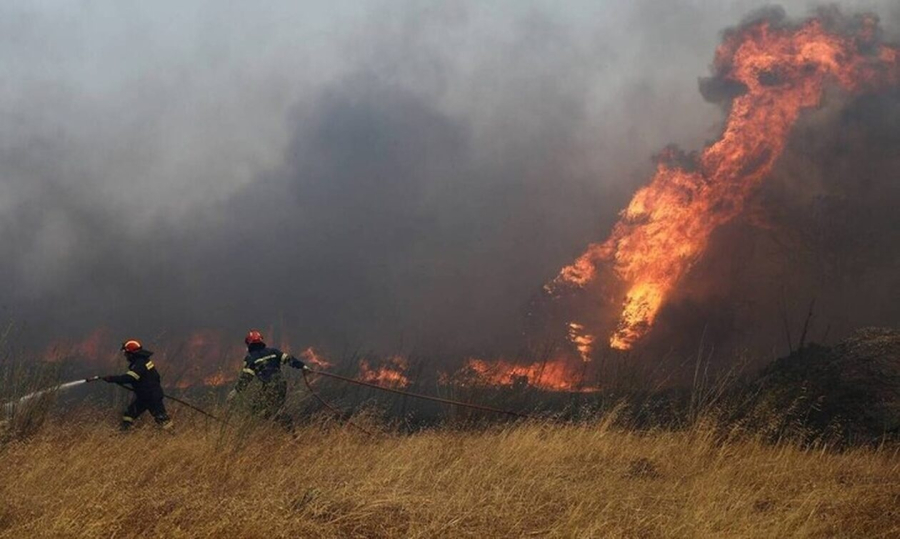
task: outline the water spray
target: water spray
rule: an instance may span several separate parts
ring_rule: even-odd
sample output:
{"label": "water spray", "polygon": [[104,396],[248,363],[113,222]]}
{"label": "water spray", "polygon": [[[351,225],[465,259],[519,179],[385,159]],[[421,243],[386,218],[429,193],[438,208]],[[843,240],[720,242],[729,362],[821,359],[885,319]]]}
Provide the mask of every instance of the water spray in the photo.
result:
{"label": "water spray", "polygon": [[88,378],[76,380],[58,385],[54,387],[34,392],[26,395],[14,401],[4,404],[4,415],[11,416],[15,409],[29,401],[47,394],[69,389],[73,387],[101,379],[97,376]]}
{"label": "water spray", "polygon": [[[101,376],[95,376],[84,379],[81,379],[58,385],[54,387],[34,392],[24,396],[17,400],[7,403],[3,405],[5,416],[11,416],[15,409],[28,401],[44,395],[67,389],[83,384],[101,380]],[[227,424],[227,422],[202,409],[191,404],[181,399],[168,395],[164,395],[165,399],[173,401],[191,409],[211,419]],[[128,391],[135,392],[132,388],[122,384],[115,384]]]}
{"label": "water spray", "polygon": [[[367,387],[387,392],[424,400],[506,415],[522,418],[530,417],[523,413],[426,395],[389,388],[334,374],[320,371],[303,370],[304,381],[311,394],[336,415],[341,415],[338,411],[318,395],[309,382],[307,373],[333,378],[344,382]],[[5,415],[10,416],[17,407],[31,400],[46,394],[69,389],[76,386],[100,380],[100,376],[95,376],[65,383],[46,389],[34,392],[24,396],[15,401],[3,405]],[[165,399],[173,401],[191,409],[209,418],[227,425],[228,422],[208,412],[181,399],[164,394]],[[372,435],[368,430],[348,421],[349,424],[367,434]],[[134,392],[134,389],[122,384],[115,384],[128,391]]]}

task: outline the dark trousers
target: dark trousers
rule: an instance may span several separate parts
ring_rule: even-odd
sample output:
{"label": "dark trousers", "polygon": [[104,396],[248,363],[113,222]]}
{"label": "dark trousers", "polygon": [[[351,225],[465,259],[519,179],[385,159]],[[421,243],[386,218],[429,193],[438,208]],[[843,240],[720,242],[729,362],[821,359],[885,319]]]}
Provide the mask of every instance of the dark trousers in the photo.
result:
{"label": "dark trousers", "polygon": [[283,410],[285,404],[287,393],[287,383],[282,379],[277,379],[270,382],[261,384],[261,387],[257,387],[251,398],[251,409],[253,413],[267,419],[276,418],[280,416]]}
{"label": "dark trousers", "polygon": [[170,418],[167,413],[162,399],[153,400],[136,397],[126,409],[122,418],[122,428],[126,429],[130,428],[135,420],[146,411],[150,412],[157,424],[166,429],[171,426]]}

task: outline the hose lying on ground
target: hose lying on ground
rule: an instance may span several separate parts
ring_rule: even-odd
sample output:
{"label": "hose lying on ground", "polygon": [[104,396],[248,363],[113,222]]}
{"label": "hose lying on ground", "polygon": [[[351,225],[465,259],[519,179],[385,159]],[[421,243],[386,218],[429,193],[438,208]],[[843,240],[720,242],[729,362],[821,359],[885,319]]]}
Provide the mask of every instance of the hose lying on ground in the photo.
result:
{"label": "hose lying on ground", "polygon": [[[189,408],[207,417],[224,424],[229,425],[228,422],[185,401],[169,395],[164,394],[164,398],[173,401]],[[133,393],[135,390],[122,384],[117,383],[118,386]],[[90,379],[87,381],[94,381]]]}
{"label": "hose lying on ground", "polygon": [[[467,408],[496,413],[510,415],[521,418],[529,418],[528,415],[517,412],[463,402],[404,391],[358,380],[326,372],[309,370],[304,372],[304,380],[307,372],[314,374],[332,378],[357,385],[368,387],[384,391],[414,398],[458,406]],[[323,400],[317,396],[320,402]]]}
{"label": "hose lying on ground", "polygon": [[[332,406],[326,401],[314,390],[309,382],[306,370],[303,370],[303,379],[309,391],[319,402],[332,412],[340,419],[342,415],[337,409]],[[348,424],[370,436],[374,436],[373,433],[347,419]]]}
{"label": "hose lying on ground", "polygon": [[[518,412],[420,394],[386,387],[371,383],[326,372],[303,369],[303,378],[306,385],[311,394],[324,406],[339,417],[343,416],[340,412],[321,397],[312,387],[308,379],[308,373],[333,378],[344,382],[414,398],[478,410],[524,418],[529,418],[529,416]],[[44,394],[55,391],[67,389],[78,385],[99,380],[100,377],[97,376],[61,384],[52,388],[31,393],[15,401],[3,405],[7,414],[11,413],[17,405]],[[183,400],[169,395],[164,395],[164,398],[176,402],[218,422],[229,426],[228,422],[206,411]],[[347,419],[348,424],[372,437],[373,433]],[[135,390],[123,384],[115,384],[128,391],[134,392]]]}

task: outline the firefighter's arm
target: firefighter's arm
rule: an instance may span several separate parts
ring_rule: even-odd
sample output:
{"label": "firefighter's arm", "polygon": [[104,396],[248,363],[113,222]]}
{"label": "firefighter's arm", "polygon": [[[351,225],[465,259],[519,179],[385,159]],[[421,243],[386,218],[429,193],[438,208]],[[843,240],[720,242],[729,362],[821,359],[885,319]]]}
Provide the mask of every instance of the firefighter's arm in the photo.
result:
{"label": "firefighter's arm", "polygon": [[132,383],[136,381],[136,379],[128,374],[121,375],[110,375],[102,377],[104,381],[109,383],[124,384]]}
{"label": "firefighter's arm", "polygon": [[282,365],[287,364],[294,368],[309,371],[307,370],[311,370],[301,361],[295,357],[291,355],[285,353],[281,353],[280,358]]}
{"label": "firefighter's arm", "polygon": [[103,377],[103,380],[110,383],[123,384],[132,384],[140,380],[143,375],[146,374],[146,368],[142,368],[139,366],[135,366],[124,374],[116,376],[107,376]]}

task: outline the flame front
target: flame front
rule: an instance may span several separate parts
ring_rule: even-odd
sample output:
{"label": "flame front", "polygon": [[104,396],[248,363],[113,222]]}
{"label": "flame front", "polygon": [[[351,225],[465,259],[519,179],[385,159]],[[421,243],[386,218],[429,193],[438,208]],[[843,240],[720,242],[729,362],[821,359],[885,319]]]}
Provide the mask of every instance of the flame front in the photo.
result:
{"label": "flame front", "polygon": [[330,368],[334,365],[322,357],[323,356],[312,347],[309,347],[302,352],[300,356],[305,363],[324,369]]}
{"label": "flame front", "polygon": [[106,363],[118,353],[118,349],[108,345],[114,341],[108,329],[102,327],[96,329],[83,339],[79,340],[58,340],[48,345],[44,350],[41,357],[50,362],[61,362],[72,357],[79,357],[90,361],[95,365],[102,365]]}
{"label": "flame front", "polygon": [[448,385],[471,386],[530,386],[549,391],[572,392],[597,392],[599,388],[587,386],[583,383],[585,376],[585,364],[577,365],[565,358],[558,358],[527,364],[500,359],[491,361],[477,358],[468,358],[462,368],[452,375],[442,375],[441,382]]}
{"label": "flame front", "polygon": [[572,265],[564,267],[547,289],[553,291],[560,286],[584,287],[596,278],[598,264],[610,264],[626,290],[617,327],[608,340],[613,349],[629,349],[651,329],[662,306],[695,261],[703,254],[714,230],[741,214],[750,195],[772,170],[801,111],[819,105],[827,84],[836,83],[848,93],[871,91],[899,83],[898,49],[874,43],[876,19],[864,19],[857,36],[844,36],[828,31],[819,20],[811,20],[798,27],[776,27],[763,21],[728,35],[716,52],[714,65],[719,79],[732,84],[743,92],[733,100],[723,135],[688,164],[671,149],[663,153],[652,181],[634,195],[606,242],[591,245]]}
{"label": "flame front", "polygon": [[386,363],[376,368],[372,366],[368,360],[361,360],[359,366],[359,379],[366,382],[389,387],[407,387],[410,383],[405,373],[408,367],[408,362],[403,356],[395,355],[388,359]]}

